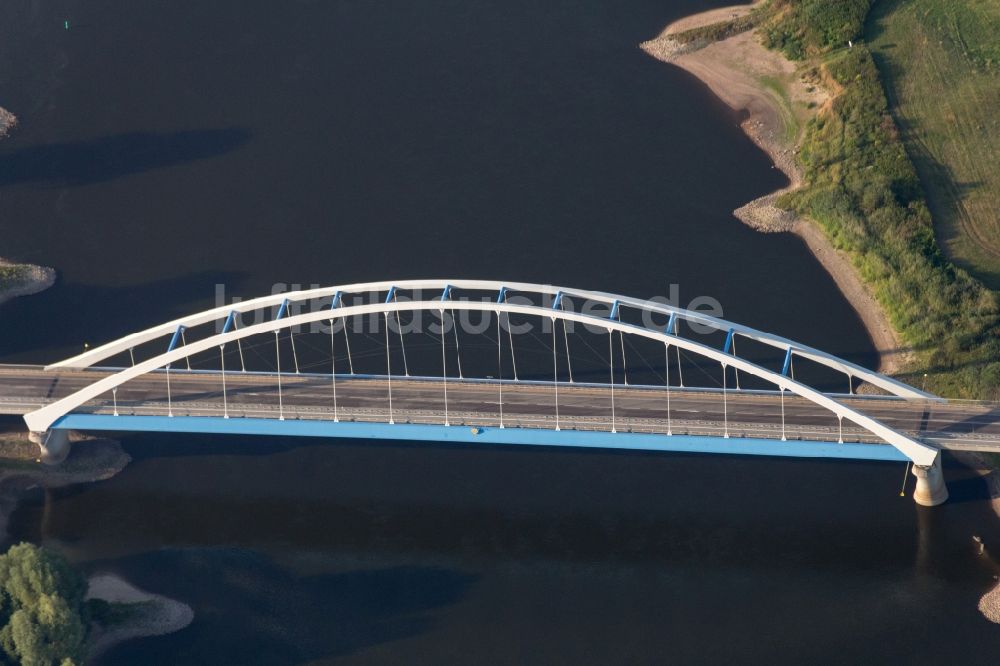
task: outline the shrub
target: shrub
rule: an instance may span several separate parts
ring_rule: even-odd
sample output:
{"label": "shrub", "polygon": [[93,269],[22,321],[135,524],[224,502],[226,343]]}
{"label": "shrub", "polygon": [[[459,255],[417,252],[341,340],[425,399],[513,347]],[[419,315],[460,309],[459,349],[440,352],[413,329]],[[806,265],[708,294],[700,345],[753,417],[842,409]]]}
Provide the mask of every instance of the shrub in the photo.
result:
{"label": "shrub", "polygon": [[0,634],[0,646],[9,661],[33,666],[47,666],[53,664],[80,664],[85,656],[85,642],[87,630],[83,599],[86,589],[86,580],[59,555],[30,544],[24,543],[11,547],[6,554],[0,556],[0,621],[4,622]]}
{"label": "shrub", "polygon": [[902,145],[871,54],[862,44],[850,49],[833,49],[860,35],[869,0],[776,0],[772,20],[761,29],[765,42],[793,57],[816,54],[823,74],[834,83],[835,96],[831,104],[807,124],[799,157],[805,174],[805,187],[781,197],[780,204],[810,216],[822,225],[836,246],[849,252],[862,275],[904,339],[920,352],[920,372],[932,375],[931,388],[939,392],[972,397],[995,398],[1000,394],[1000,307],[995,294],[946,259],[935,240],[932,222],[917,175]]}

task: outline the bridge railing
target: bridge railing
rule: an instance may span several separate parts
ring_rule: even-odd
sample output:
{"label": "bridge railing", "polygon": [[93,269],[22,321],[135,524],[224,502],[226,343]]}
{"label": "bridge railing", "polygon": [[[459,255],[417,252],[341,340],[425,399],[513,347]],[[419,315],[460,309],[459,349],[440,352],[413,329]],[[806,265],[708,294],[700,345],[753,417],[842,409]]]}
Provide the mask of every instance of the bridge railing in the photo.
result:
{"label": "bridge railing", "polygon": [[[102,400],[83,405],[76,413],[130,416],[167,416],[169,412],[175,417],[219,417],[223,415],[221,404],[206,405],[202,403],[176,402],[172,403],[126,404]],[[731,438],[783,439],[781,423],[771,423],[731,421],[727,429],[720,425],[695,419],[672,419],[671,434],[723,437],[727,432]],[[785,439],[831,442],[841,438],[844,443],[886,443],[862,428],[848,427],[839,432],[836,426],[786,425]],[[619,433],[666,434],[668,430],[666,419],[648,419],[622,416],[613,423]],[[487,414],[452,410],[449,414],[449,426],[454,427],[485,427],[496,428],[500,426],[499,412]],[[606,417],[562,416],[559,421],[561,430],[595,431],[606,432],[612,429],[612,421]],[[240,404],[229,407],[227,419],[275,419],[278,415],[273,405]],[[338,421],[362,423],[387,423],[387,412],[383,409],[341,408],[338,413]],[[506,414],[503,427],[512,428],[554,429],[555,416]],[[310,420],[333,421],[333,411],[329,408],[288,407],[283,412],[284,420]],[[427,410],[422,413],[408,412],[394,416],[394,424],[444,425],[440,410]]]}

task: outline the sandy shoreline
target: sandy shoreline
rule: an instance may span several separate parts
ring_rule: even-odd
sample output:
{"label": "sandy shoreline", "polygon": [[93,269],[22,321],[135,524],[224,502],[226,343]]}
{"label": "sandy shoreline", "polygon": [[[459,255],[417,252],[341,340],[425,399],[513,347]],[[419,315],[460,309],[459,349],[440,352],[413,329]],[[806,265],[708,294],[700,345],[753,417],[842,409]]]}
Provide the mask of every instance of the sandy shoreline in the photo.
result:
{"label": "sandy shoreline", "polygon": [[[775,202],[780,195],[801,186],[802,175],[794,156],[797,152],[802,122],[813,111],[803,112],[798,109],[818,109],[829,100],[819,86],[810,86],[797,75],[794,64],[760,44],[752,30],[707,45],[681,44],[671,38],[672,34],[747,14],[751,6],[741,6],[714,10],[691,16],[671,24],[656,38],[639,46],[654,57],[682,68],[696,76],[730,107],[749,114],[741,126],[745,133],[768,154],[774,163],[789,179],[789,186],[750,202],[734,211],[735,216],[749,226],[764,233],[791,232],[801,239],[832,278],[859,316],[879,353],[879,372],[895,374],[908,366],[911,356],[885,314],[861,278],[847,254],[837,250],[817,223],[776,207]],[[993,511],[1000,516],[1000,472],[979,455],[967,452],[952,452],[959,462],[978,472],[986,482]],[[1000,623],[1000,587],[1000,582],[980,598],[978,609],[990,622]],[[766,84],[766,80],[781,81],[788,99]]]}
{"label": "sandy shoreline", "polygon": [[[803,177],[795,159],[802,124],[829,100],[822,86],[808,84],[796,70],[795,64],[760,44],[752,30],[706,45],[680,44],[670,36],[680,32],[747,14],[753,8],[750,4],[706,11],[669,24],[656,38],[639,45],[648,55],[682,68],[700,79],[725,103],[735,110],[748,112],[740,127],[790,180],[788,186],[752,201],[734,211],[735,217],[760,232],[790,232],[800,237],[833,280],[859,316],[879,354],[879,371],[890,375],[901,371],[909,362],[909,355],[885,313],[862,280],[849,257],[835,248],[823,230],[813,221],[775,207],[774,202],[782,194],[800,186]],[[780,88],[769,82],[781,82]]]}
{"label": "sandy shoreline", "polygon": [[102,573],[89,577],[86,599],[98,599],[117,604],[138,604],[135,616],[111,627],[95,629],[88,653],[88,660],[93,659],[121,642],[135,638],[155,636],[176,632],[188,626],[193,621],[194,613],[190,606],[178,601],[140,589],[114,574]]}

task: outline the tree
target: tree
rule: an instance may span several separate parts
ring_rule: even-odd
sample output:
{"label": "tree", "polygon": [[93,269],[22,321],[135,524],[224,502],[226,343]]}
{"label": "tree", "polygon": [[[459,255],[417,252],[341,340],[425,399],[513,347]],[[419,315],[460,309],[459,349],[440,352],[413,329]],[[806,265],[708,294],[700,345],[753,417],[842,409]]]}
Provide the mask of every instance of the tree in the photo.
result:
{"label": "tree", "polygon": [[5,555],[0,555],[0,622],[4,623],[0,631],[0,644],[7,661],[34,666],[78,664],[84,660],[87,629],[83,600],[87,585],[82,575],[71,567],[60,555],[27,543],[12,546]]}

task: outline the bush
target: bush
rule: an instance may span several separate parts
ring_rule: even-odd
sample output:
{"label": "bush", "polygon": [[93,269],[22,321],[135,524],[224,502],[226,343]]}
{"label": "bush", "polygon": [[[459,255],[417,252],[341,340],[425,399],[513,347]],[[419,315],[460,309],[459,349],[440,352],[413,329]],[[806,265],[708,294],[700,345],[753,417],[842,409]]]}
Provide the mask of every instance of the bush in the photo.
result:
{"label": "bush", "polygon": [[774,4],[774,19],[762,31],[767,47],[783,51],[789,59],[798,60],[833,47],[846,46],[849,40],[857,40],[861,35],[871,0],[776,0]]}
{"label": "bush", "polygon": [[86,580],[59,555],[30,544],[24,543],[11,547],[6,554],[0,556],[0,621],[4,622],[0,634],[0,644],[8,661],[33,666],[47,666],[53,664],[80,664],[85,657],[85,645],[87,625],[83,598],[87,587]]}
{"label": "bush", "polygon": [[1000,307],[995,294],[947,260],[935,240],[932,222],[917,175],[902,145],[871,53],[861,44],[851,49],[832,49],[860,34],[869,0],[786,0],[776,3],[774,18],[761,29],[767,43],[791,55],[816,54],[824,74],[834,82],[837,90],[831,104],[807,124],[800,155],[806,186],[785,196],[778,202],[818,221],[838,248],[848,251],[865,280],[903,338],[920,352],[918,374],[926,372],[931,376],[930,389],[946,394],[994,399],[1000,395]]}

